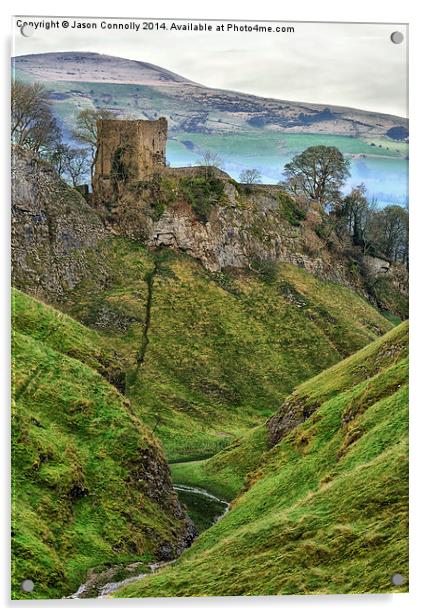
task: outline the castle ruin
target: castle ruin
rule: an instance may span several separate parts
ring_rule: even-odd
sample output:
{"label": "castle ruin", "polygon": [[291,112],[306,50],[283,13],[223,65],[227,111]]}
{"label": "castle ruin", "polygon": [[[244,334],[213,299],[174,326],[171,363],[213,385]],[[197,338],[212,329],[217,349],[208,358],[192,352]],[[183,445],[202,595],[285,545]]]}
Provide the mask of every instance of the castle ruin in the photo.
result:
{"label": "castle ruin", "polygon": [[103,203],[112,202],[119,198],[128,183],[150,179],[155,172],[165,167],[165,156],[167,136],[167,120],[162,117],[155,121],[143,120],[134,120],[102,119],[97,121],[97,151],[93,184],[93,190],[97,201]]}

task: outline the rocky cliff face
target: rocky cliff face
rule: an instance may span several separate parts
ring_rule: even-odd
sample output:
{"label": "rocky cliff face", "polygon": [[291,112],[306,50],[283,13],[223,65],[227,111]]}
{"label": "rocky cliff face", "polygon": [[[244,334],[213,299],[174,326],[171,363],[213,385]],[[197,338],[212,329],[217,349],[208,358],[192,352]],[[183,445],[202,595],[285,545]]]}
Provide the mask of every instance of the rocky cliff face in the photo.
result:
{"label": "rocky cliff face", "polygon": [[79,193],[60,181],[50,167],[23,150],[15,149],[13,160],[13,263],[14,281],[17,286],[44,299],[59,302],[86,276],[108,279],[102,255],[110,235],[120,235],[142,243],[153,249],[168,248],[183,251],[201,262],[206,269],[216,272],[229,268],[247,268],[261,273],[277,262],[289,263],[303,268],[315,276],[350,287],[378,304],[380,308],[406,316],[406,303],[399,300],[407,294],[407,273],[383,260],[362,256],[351,244],[349,238],[339,237],[327,222],[327,217],[320,208],[292,199],[280,186],[240,185],[223,172],[203,167],[173,169],[165,168],[148,179],[129,182],[119,194],[107,201],[103,199],[91,208]]}
{"label": "rocky cliff face", "polygon": [[407,276],[405,271],[382,259],[363,256],[347,237],[337,235],[322,208],[290,197],[280,186],[240,185],[219,169],[198,167],[191,168],[165,169],[149,181],[128,183],[126,192],[116,201],[100,208],[100,212],[113,232],[147,244],[152,249],[166,247],[183,251],[201,262],[208,271],[217,272],[229,268],[246,268],[260,272],[277,262],[288,263],[302,268],[319,278],[351,287],[383,308],[402,314],[405,308],[395,308],[395,298],[390,298],[388,291],[382,306],[380,298],[375,297],[373,288],[378,279],[398,294],[407,295]]}
{"label": "rocky cliff face", "polygon": [[201,262],[210,271],[219,271],[228,268],[256,267],[256,262],[269,261],[280,261],[303,267],[311,273],[326,279],[350,284],[351,278],[345,262],[338,260],[344,244],[334,234],[324,239],[320,237],[323,216],[319,209],[305,207],[290,197],[279,186],[240,186],[222,171],[199,168],[166,169],[150,181],[130,184],[126,193],[120,200],[101,210],[113,231],[143,242],[153,248],[168,247],[184,251]]}
{"label": "rocky cliff face", "polygon": [[[238,268],[253,267],[264,261],[281,261],[302,267],[314,275],[338,282],[346,282],[349,277],[344,264],[334,260],[326,245],[315,232],[315,227],[322,222],[320,212],[314,209],[308,214],[306,210],[285,194],[281,188],[273,186],[240,187],[227,177],[222,176],[223,194],[220,200],[211,207],[207,220],[200,219],[190,200],[179,200],[166,210],[159,220],[153,224],[148,244],[156,247],[167,246],[183,250],[201,261],[205,267],[212,272],[234,267]],[[180,170],[175,170],[175,177],[185,177]]]}
{"label": "rocky cliff face", "polygon": [[[14,285],[47,300],[59,301],[86,276],[95,251],[101,241],[106,239],[107,235],[103,222],[97,214],[87,203],[79,192],[66,185],[48,165],[27,151],[20,148],[14,148],[12,158],[12,273]],[[102,268],[100,258],[96,266]]]}

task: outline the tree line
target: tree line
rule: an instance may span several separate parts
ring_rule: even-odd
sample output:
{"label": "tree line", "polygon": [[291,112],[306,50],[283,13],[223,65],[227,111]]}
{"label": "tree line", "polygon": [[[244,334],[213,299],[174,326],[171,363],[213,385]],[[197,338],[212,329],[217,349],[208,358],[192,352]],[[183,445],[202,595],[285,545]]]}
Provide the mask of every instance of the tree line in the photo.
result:
{"label": "tree line", "polygon": [[[366,187],[361,183],[344,196],[343,188],[350,175],[349,162],[336,147],[319,145],[310,147],[294,157],[283,169],[284,179],[281,183],[289,193],[306,201],[319,203],[327,213],[331,227],[338,234],[348,233],[354,245],[360,247],[364,253],[383,257],[393,262],[401,262],[408,268],[408,230],[409,220],[408,209],[395,204],[379,209],[376,202],[368,199]],[[13,143],[28,149],[50,162],[62,179],[76,187],[83,183],[88,175],[93,179],[97,148],[97,119],[113,119],[115,114],[105,109],[84,109],[78,113],[71,136],[76,146],[62,141],[62,132],[49,104],[49,92],[39,83],[28,84],[20,81],[13,81],[11,95],[12,113],[11,130]],[[202,153],[197,165],[222,167],[223,163],[217,154],[207,150]],[[240,175],[240,182],[247,184],[261,183],[261,175],[258,169],[244,169]]]}

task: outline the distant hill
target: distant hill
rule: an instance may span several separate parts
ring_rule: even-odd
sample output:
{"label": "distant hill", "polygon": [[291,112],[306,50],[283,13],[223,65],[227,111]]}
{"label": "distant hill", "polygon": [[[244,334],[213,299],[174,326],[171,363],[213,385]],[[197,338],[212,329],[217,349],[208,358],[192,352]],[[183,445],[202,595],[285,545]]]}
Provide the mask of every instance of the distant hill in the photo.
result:
{"label": "distant hill", "polygon": [[[243,93],[211,88],[199,84],[159,66],[143,62],[90,52],[60,52],[18,56],[13,61],[17,72],[46,83],[47,87],[55,89],[55,82],[69,83],[62,90],[67,99],[76,96],[81,86],[71,87],[70,82],[81,84],[124,85],[136,85],[152,88],[163,96],[173,100],[175,107],[189,105],[188,109],[160,111],[167,116],[172,129],[187,129],[191,127],[197,131],[219,133],[243,128],[250,130],[272,126],[276,130],[284,132],[318,132],[345,135],[385,135],[390,128],[407,125],[405,119],[388,115],[329,105],[322,105],[265,98]],[[128,92],[133,104],[121,105],[119,100],[101,101],[116,112],[141,114],[150,117],[154,111],[151,105],[142,102],[144,90],[138,98],[136,92],[132,94]],[[95,99],[99,86],[91,94]],[[84,90],[79,96],[85,96]]]}
{"label": "distant hill", "polygon": [[18,57],[14,59],[15,66],[42,81],[86,81],[93,82],[154,85],[176,83],[194,84],[194,83],[172,72],[155,65],[143,62],[90,52],[64,52],[62,53],[52,53],[32,54]]}

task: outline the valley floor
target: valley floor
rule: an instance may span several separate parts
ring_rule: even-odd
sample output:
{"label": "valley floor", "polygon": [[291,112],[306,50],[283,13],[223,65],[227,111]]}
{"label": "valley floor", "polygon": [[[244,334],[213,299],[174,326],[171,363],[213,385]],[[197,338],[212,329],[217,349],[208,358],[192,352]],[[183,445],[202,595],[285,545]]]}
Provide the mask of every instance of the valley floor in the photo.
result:
{"label": "valley floor", "polygon": [[[230,512],[221,520],[203,533],[175,564],[137,583],[122,587],[114,597],[336,593],[370,593],[405,592],[408,588],[408,498],[407,322],[364,349],[297,388],[290,398],[294,403],[303,399],[305,406],[315,404],[316,410],[272,447],[266,446],[261,453],[256,429],[235,446],[209,460],[178,465],[173,468],[174,479],[193,476],[193,482],[206,486],[214,484],[215,469],[220,477],[221,455],[234,456],[234,465],[251,452],[257,460],[256,469],[246,476],[243,489],[232,503]],[[216,478],[218,493],[231,493],[237,487]],[[405,578],[401,586],[393,586],[391,579],[396,572]]]}

